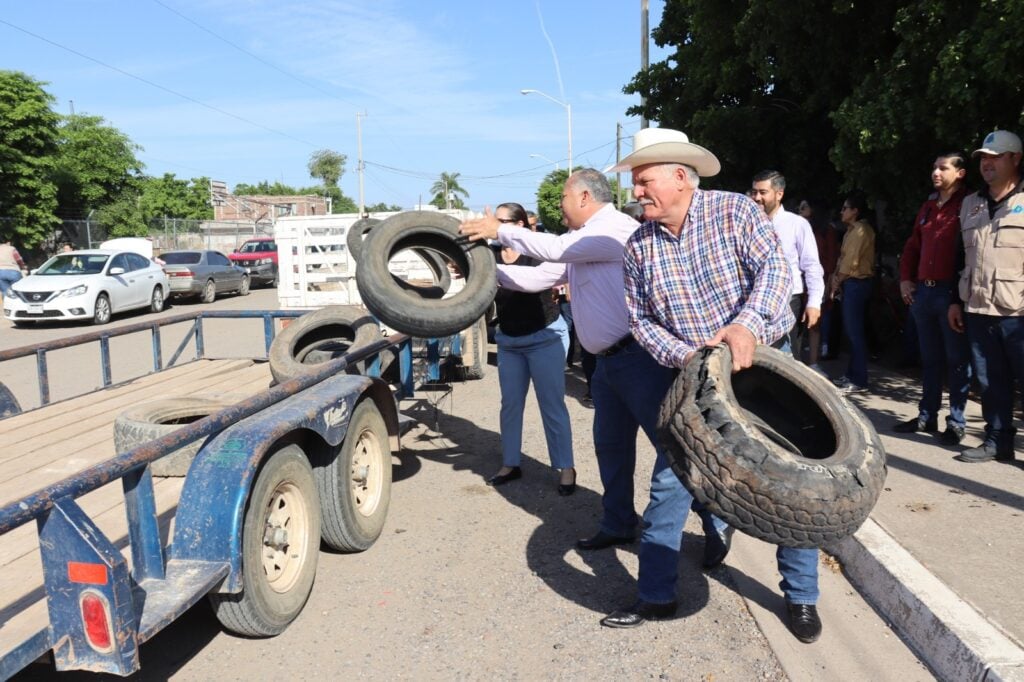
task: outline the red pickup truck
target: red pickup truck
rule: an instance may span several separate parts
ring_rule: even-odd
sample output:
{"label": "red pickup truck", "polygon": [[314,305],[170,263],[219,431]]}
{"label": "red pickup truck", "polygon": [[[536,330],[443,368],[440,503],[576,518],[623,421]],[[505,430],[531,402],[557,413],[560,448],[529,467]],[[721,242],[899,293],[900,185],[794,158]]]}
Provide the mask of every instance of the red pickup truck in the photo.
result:
{"label": "red pickup truck", "polygon": [[267,283],[277,286],[278,280],[278,259],[277,246],[273,237],[255,237],[244,242],[241,246],[228,256],[233,263],[243,268],[249,274],[251,283]]}

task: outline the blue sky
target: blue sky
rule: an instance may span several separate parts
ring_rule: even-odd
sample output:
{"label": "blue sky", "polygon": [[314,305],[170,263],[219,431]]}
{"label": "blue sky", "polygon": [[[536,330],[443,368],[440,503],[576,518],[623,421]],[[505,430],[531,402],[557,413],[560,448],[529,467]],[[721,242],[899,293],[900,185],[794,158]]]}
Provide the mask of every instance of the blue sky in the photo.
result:
{"label": "blue sky", "polygon": [[[144,148],[138,154],[150,175],[172,172],[179,177],[210,176],[233,185],[274,179],[297,187],[315,184],[305,169],[310,153],[325,147],[349,156],[341,187],[353,199],[358,196],[356,113],[361,112],[366,201],[410,206],[429,197],[429,188],[441,171],[460,172],[472,209],[512,200],[534,207],[537,184],[554,166],[538,154],[564,167],[567,154],[567,110],[542,96],[520,94],[521,88],[537,89],[573,107],[573,164],[602,168],[614,161],[616,122],[624,124],[623,154],[627,153],[640,121],[624,114],[638,99],[621,91],[640,65],[640,0],[508,0],[493,2],[402,0],[49,0],[2,3],[0,22],[0,68],[18,70],[46,83],[59,111],[101,116]],[[650,0],[650,28],[659,24],[664,1]],[[651,62],[664,57],[652,44]],[[557,68],[545,30],[558,57]]]}

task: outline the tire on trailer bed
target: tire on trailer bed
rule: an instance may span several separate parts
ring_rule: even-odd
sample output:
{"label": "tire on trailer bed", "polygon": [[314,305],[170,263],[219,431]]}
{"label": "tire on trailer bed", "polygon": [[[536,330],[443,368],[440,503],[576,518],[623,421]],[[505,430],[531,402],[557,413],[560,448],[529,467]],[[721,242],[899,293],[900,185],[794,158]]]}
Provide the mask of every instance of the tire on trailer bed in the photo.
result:
{"label": "tire on trailer bed", "polygon": [[[120,454],[165,435],[232,405],[232,401],[215,397],[201,397],[197,396],[160,399],[146,402],[127,408],[114,419],[114,441],[116,453]],[[203,438],[184,446],[151,463],[151,472],[153,476],[181,477],[186,476],[194,458],[204,442]]]}
{"label": "tire on trailer bed", "polygon": [[475,324],[460,333],[461,356],[457,368],[457,377],[462,380],[479,380],[485,376],[487,365],[487,355],[488,333],[486,317],[481,317]]}
{"label": "tire on trailer bed", "polygon": [[279,634],[299,615],[311,592],[317,568],[320,536],[320,507],[312,470],[304,451],[297,444],[288,444],[267,457],[262,464],[247,500],[242,533],[242,591],[234,594],[210,593],[209,599],[216,616],[225,629],[244,636],[267,637]]}
{"label": "tire on trailer bed", "polygon": [[[496,267],[493,254],[484,241],[466,242],[459,234],[459,221],[450,216],[428,211],[409,211],[392,216],[373,229],[364,244],[361,261],[356,271],[357,286],[364,305],[387,326],[414,337],[432,337],[452,335],[470,326],[485,313],[496,292]],[[406,249],[426,249],[440,254],[462,274],[466,283],[461,290],[445,298],[433,299],[397,285],[387,267],[392,255]]]}
{"label": "tire on trailer bed", "polygon": [[389,436],[384,420],[372,399],[362,399],[353,411],[344,440],[338,447],[326,449],[314,457],[314,473],[321,505],[322,540],[333,549],[349,552],[363,551],[372,546],[382,532],[387,516],[391,496],[392,468]]}
{"label": "tire on trailer bed", "polygon": [[821,547],[850,535],[865,521],[881,492],[886,474],[885,451],[870,421],[823,377],[780,351],[763,346],[757,346],[752,367],[732,375],[731,351],[724,345],[698,352],[675,381],[661,406],[658,429],[660,439],[685,487],[712,511],[737,529],[771,543],[793,547]]}
{"label": "tire on trailer bed", "polygon": [[[326,362],[383,338],[378,323],[359,308],[352,306],[329,306],[295,319],[274,338],[268,355],[271,372],[275,381],[280,384],[310,371],[310,365]],[[348,369],[349,373],[359,372],[363,368],[354,366]]]}

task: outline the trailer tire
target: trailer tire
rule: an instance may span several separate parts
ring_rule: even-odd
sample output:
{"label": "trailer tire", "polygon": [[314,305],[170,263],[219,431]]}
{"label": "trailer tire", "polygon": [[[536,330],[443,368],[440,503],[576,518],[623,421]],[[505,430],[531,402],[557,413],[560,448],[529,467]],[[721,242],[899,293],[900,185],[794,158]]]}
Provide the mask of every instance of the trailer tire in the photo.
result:
{"label": "trailer tire", "polygon": [[477,322],[467,329],[460,333],[461,357],[457,369],[458,378],[462,380],[479,380],[484,378],[486,372],[488,335],[486,317],[481,317]]}
{"label": "trailer tire", "polygon": [[767,542],[790,547],[821,547],[850,535],[865,521],[881,492],[886,475],[885,452],[872,424],[825,379],[780,351],[760,345],[755,351],[753,367],[733,374],[731,352],[725,345],[699,352],[675,381],[661,406],[658,432],[678,477],[697,499],[735,528]]}
{"label": "trailer tire", "polygon": [[[382,322],[400,332],[419,337],[434,337],[454,334],[470,326],[485,313],[496,292],[496,266],[492,252],[484,242],[466,242],[459,234],[459,221],[447,215],[424,211],[412,211],[395,215],[384,221],[372,231],[363,245],[361,263],[356,272],[357,285],[363,304]],[[392,255],[406,249],[426,249],[439,254],[465,277],[465,287],[447,298],[432,299],[414,290],[405,289],[396,284],[387,266]]]}
{"label": "trailer tire", "polygon": [[267,637],[279,634],[299,615],[311,592],[317,568],[321,522],[315,482],[310,464],[303,450],[297,444],[290,444],[276,451],[263,462],[247,501],[242,534],[242,591],[235,594],[210,593],[210,601],[217,618],[226,629],[241,635],[255,637]]}
{"label": "trailer tire", "polygon": [[[382,339],[379,324],[359,308],[352,306],[329,306],[295,319],[274,338],[268,355],[271,372],[275,381],[281,383],[309,372],[311,365],[325,362]],[[349,374],[361,372],[361,367],[353,366],[348,369]]]}
{"label": "trailer tire", "polygon": [[[451,286],[451,274],[444,259],[435,252],[425,249],[412,249],[424,262],[431,271],[434,281],[434,287],[420,289],[422,294],[432,298],[442,298]],[[363,241],[372,229],[384,222],[378,219],[370,218],[364,218],[354,222],[347,233],[346,242],[350,259],[358,265],[363,249]],[[403,288],[409,289],[413,287],[397,276],[392,275],[396,283]]]}
{"label": "trailer tire", "polygon": [[344,440],[339,447],[325,449],[319,457],[314,458],[314,474],[321,503],[322,539],[332,549],[347,552],[364,551],[373,545],[382,532],[388,513],[391,491],[391,455],[386,424],[373,400],[364,398],[352,413]]}
{"label": "trailer tire", "polygon": [[[174,431],[232,405],[230,401],[213,398],[190,397],[153,400],[130,407],[119,414],[114,421],[114,443],[117,454],[121,454]],[[188,444],[153,462],[150,467],[153,476],[185,477],[195,456],[204,443],[202,439]]]}

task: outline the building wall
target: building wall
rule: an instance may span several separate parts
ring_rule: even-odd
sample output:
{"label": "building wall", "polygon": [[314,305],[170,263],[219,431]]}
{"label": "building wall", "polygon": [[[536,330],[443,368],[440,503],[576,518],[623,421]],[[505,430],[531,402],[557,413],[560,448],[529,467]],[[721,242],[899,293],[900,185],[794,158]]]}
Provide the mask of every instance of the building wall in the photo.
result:
{"label": "building wall", "polygon": [[233,220],[272,221],[277,217],[286,216],[307,216],[327,214],[327,203],[325,197],[316,195],[272,196],[228,195],[223,200],[214,202],[214,220]]}

